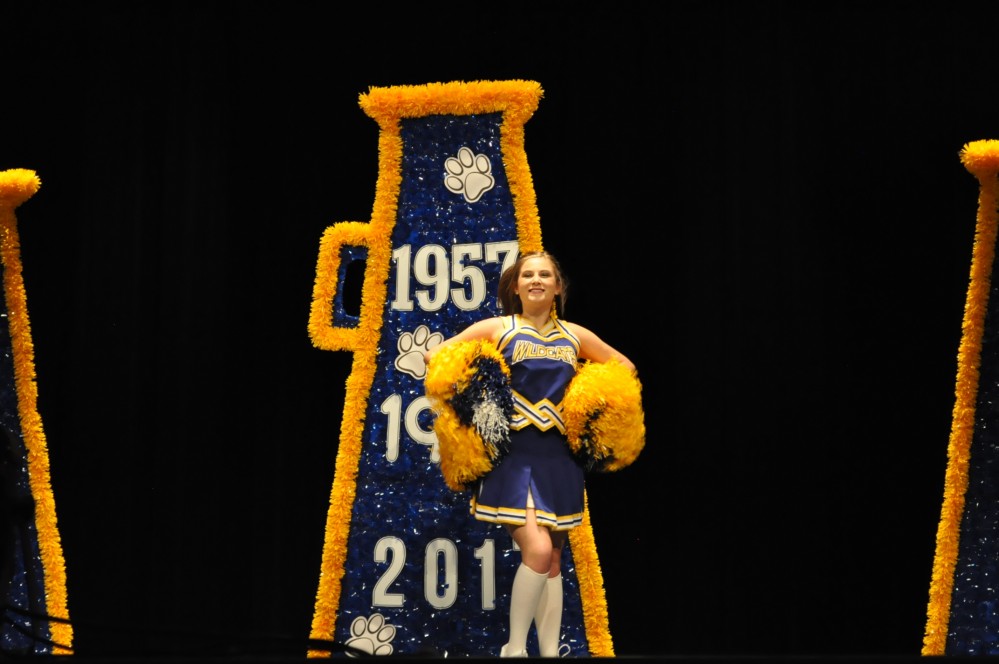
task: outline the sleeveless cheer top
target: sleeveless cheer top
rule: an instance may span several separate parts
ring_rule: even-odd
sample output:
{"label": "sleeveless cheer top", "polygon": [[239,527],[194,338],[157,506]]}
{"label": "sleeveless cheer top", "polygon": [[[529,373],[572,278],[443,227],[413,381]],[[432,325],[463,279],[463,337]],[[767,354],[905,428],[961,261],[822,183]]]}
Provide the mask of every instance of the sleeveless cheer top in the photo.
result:
{"label": "sleeveless cheer top", "polygon": [[567,530],[581,524],[583,512],[583,469],[573,458],[567,444],[562,416],[562,401],[567,387],[575,375],[578,361],[579,340],[561,320],[553,318],[539,331],[516,315],[503,318],[504,330],[496,345],[510,368],[515,412],[511,420],[510,450],[480,482],[471,504],[471,512],[478,520],[519,525],[525,524],[528,493],[533,501],[538,523],[557,530]]}

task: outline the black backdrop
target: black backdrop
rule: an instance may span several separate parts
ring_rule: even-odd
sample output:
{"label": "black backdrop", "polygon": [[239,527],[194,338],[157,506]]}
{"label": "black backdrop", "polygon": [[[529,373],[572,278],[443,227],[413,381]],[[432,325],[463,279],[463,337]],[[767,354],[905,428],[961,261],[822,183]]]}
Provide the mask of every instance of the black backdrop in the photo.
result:
{"label": "black backdrop", "polygon": [[356,104],[368,87],[460,80],[536,79],[546,93],[524,132],[546,248],[559,255],[573,282],[566,316],[598,331],[640,365],[647,417],[648,445],[634,467],[589,480],[590,507],[617,654],[918,654],[922,644],[979,187],[957,158],[966,142],[999,137],[997,5],[952,3],[918,11],[912,3],[614,3],[395,4],[182,2],[7,3],[2,5],[0,167],[35,169],[43,187],[17,211],[39,386],[78,654],[251,652],[261,638],[305,639],[311,623],[349,354],[321,351],[311,345],[307,324],[319,239],[333,222],[369,220],[377,174],[377,126]]}

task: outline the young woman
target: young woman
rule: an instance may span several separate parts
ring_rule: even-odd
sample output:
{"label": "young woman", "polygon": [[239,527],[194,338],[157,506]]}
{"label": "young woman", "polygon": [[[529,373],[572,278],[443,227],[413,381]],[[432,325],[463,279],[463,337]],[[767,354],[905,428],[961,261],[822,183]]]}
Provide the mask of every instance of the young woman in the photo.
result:
{"label": "young woman", "polygon": [[634,372],[633,362],[588,329],[561,319],[568,284],[556,259],[545,251],[522,254],[500,277],[499,298],[504,314],[477,322],[427,352],[428,364],[436,353],[451,343],[486,339],[496,345],[510,369],[515,412],[510,425],[510,449],[480,481],[471,503],[475,519],[504,524],[521,551],[521,563],[515,575],[511,591],[508,640],[501,650],[500,657],[527,657],[526,642],[532,621],[536,623],[540,652],[543,657],[557,657],[561,628],[562,600],[561,554],[569,531],[581,523],[584,510],[584,470],[573,457],[568,446],[560,410],[562,398],[577,369],[577,361],[605,362],[615,360]]}

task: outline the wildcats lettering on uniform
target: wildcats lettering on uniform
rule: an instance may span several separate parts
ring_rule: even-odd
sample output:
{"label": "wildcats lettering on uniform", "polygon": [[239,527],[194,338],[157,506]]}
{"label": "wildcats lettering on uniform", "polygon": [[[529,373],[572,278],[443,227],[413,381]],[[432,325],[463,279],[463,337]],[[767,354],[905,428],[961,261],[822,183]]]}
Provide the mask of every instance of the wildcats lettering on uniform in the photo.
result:
{"label": "wildcats lettering on uniform", "polygon": [[576,358],[575,351],[572,347],[566,346],[547,346],[524,340],[518,340],[515,344],[512,355],[512,362],[514,363],[529,359],[545,358],[562,361],[572,365],[576,365]]}

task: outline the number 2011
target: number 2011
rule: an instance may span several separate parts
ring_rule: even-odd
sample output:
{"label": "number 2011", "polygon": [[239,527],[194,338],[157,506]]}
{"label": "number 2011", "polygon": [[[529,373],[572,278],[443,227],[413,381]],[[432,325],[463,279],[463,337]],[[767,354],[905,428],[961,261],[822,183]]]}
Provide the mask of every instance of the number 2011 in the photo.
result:
{"label": "number 2011", "polygon": [[[458,591],[457,564],[458,556],[456,544],[448,539],[438,538],[427,543],[424,559],[424,599],[436,609],[447,609],[455,603]],[[375,584],[372,593],[372,606],[398,608],[404,605],[406,598],[404,594],[388,592],[404,567],[406,559],[406,548],[403,540],[393,536],[384,536],[375,544],[374,559],[377,563],[389,562],[389,566]],[[486,611],[495,609],[496,592],[495,567],[495,541],[488,537],[479,548],[474,549],[474,555],[481,565],[481,608]]]}

